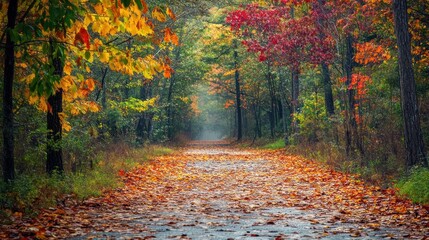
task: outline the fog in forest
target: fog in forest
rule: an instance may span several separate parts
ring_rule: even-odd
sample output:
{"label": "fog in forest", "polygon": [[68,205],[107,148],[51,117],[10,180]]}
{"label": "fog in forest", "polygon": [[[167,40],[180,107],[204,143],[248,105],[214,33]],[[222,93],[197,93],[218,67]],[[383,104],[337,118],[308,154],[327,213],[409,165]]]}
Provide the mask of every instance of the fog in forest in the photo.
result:
{"label": "fog in forest", "polygon": [[216,94],[212,95],[207,93],[208,86],[203,85],[199,87],[198,102],[198,106],[200,113],[194,118],[194,122],[192,130],[192,138],[195,140],[220,140],[228,138],[233,135],[234,123],[234,113],[235,113],[233,108],[224,108],[225,102],[224,97]]}

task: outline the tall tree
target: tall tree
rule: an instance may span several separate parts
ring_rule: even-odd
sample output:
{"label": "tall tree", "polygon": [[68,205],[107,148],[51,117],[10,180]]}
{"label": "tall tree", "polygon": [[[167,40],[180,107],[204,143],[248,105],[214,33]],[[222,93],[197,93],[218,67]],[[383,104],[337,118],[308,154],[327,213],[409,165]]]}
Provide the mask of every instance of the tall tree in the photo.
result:
{"label": "tall tree", "polygon": [[237,42],[238,41],[234,40],[234,54],[233,52],[234,60],[234,64],[235,74],[234,78],[235,82],[235,90],[236,102],[237,122],[237,139],[239,142],[242,138],[242,115],[241,98],[241,94],[239,77],[238,60]]}
{"label": "tall tree", "polygon": [[411,49],[411,39],[408,26],[407,0],[394,0],[393,5],[395,33],[397,38],[398,54],[398,60],[400,80],[401,98],[401,102],[404,125],[405,144],[407,155],[407,163],[408,169],[417,164],[421,164],[428,166],[425,147],[423,140],[422,132],[420,126],[419,110],[416,95],[416,86],[412,64]]}
{"label": "tall tree", "polygon": [[[46,170],[50,174],[57,170],[60,174],[64,170],[63,163],[62,148],[61,144],[62,136],[62,127],[60,119],[60,115],[63,111],[63,91],[60,87],[60,89],[56,90],[53,95],[49,96],[48,101],[51,108],[47,113],[47,137],[48,141],[47,148],[47,157]],[[50,39],[50,44],[51,50],[50,55],[51,63],[54,68],[54,73],[57,77],[61,78],[63,74],[63,63],[61,58],[55,54],[53,43],[53,39]]]}
{"label": "tall tree", "polygon": [[15,64],[14,42],[12,38],[12,32],[15,26],[17,16],[18,0],[9,0],[9,3],[7,15],[8,22],[7,22],[5,51],[4,62],[4,75],[3,98],[3,169],[3,176],[5,181],[9,181],[15,179],[14,166],[14,135],[13,102],[13,88]]}

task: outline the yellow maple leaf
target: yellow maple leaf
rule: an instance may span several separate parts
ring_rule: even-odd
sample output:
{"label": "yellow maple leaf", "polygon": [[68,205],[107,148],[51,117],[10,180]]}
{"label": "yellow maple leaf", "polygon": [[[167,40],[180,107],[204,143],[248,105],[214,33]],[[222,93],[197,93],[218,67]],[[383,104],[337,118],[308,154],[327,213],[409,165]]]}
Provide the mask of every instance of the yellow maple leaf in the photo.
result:
{"label": "yellow maple leaf", "polygon": [[152,34],[154,33],[153,29],[151,25],[147,23],[146,19],[139,19],[136,24],[136,25],[139,30],[139,34],[143,36],[153,35]]}
{"label": "yellow maple leaf", "polygon": [[30,74],[21,79],[22,82],[24,82],[28,84],[32,82],[35,77],[35,74],[33,73],[31,74]]}
{"label": "yellow maple leaf", "polygon": [[72,77],[70,76],[65,76],[61,79],[60,84],[60,88],[61,88],[65,91],[67,91],[73,84],[74,86],[74,82]]}
{"label": "yellow maple leaf", "polygon": [[110,59],[110,54],[106,51],[104,51],[100,54],[99,59],[102,63],[107,63]]}
{"label": "yellow maple leaf", "polygon": [[64,65],[63,72],[67,75],[71,75],[72,70],[72,66],[71,62],[67,61]]}
{"label": "yellow maple leaf", "polygon": [[89,26],[94,20],[94,19],[93,15],[88,14],[86,15],[85,15],[83,23],[83,24],[86,29],[88,25]]}
{"label": "yellow maple leaf", "polygon": [[65,113],[61,112],[59,113],[58,114],[62,128],[63,130],[67,132],[71,130],[71,126],[69,122],[66,120],[67,116]]}
{"label": "yellow maple leaf", "polygon": [[75,106],[72,106],[71,111],[70,109],[71,114],[75,116],[79,114],[80,111],[78,110],[80,109]]}
{"label": "yellow maple leaf", "polygon": [[152,12],[152,17],[156,19],[161,22],[165,22],[166,21],[166,17],[162,11],[159,7],[155,7]]}
{"label": "yellow maple leaf", "polygon": [[38,107],[41,111],[46,112],[48,111],[49,107],[47,101],[45,97],[40,97],[39,99],[39,103]]}

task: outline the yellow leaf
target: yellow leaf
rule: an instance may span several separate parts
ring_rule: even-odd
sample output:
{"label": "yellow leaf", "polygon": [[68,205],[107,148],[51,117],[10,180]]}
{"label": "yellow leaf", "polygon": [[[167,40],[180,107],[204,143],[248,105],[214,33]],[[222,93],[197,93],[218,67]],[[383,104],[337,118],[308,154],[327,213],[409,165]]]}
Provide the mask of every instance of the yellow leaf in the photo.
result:
{"label": "yellow leaf", "polygon": [[159,7],[155,7],[152,12],[152,17],[156,19],[161,22],[165,22],[166,21],[166,17],[162,12],[162,11]]}
{"label": "yellow leaf", "polygon": [[141,32],[143,36],[150,35],[152,35],[154,32],[152,26],[148,24],[145,21],[141,28]]}
{"label": "yellow leaf", "polygon": [[79,110],[76,106],[73,106],[70,111],[72,115],[76,116],[77,115],[78,115],[80,111]]}
{"label": "yellow leaf", "polygon": [[73,84],[74,86],[74,82],[72,77],[70,76],[65,76],[61,79],[60,83],[60,87],[65,91],[67,91]]}
{"label": "yellow leaf", "polygon": [[99,58],[102,63],[106,63],[108,62],[110,58],[110,54],[106,51],[103,51],[100,55],[100,56]]}
{"label": "yellow leaf", "polygon": [[44,97],[40,97],[39,100],[39,105],[38,107],[41,111],[46,112],[47,112],[49,107],[48,108],[48,104],[45,98]]}
{"label": "yellow leaf", "polygon": [[35,74],[33,73],[29,75],[28,75],[25,77],[21,79],[21,81],[26,83],[28,84],[32,82],[35,77]]}
{"label": "yellow leaf", "polygon": [[28,98],[29,104],[33,104],[32,105],[38,102],[39,101],[39,97],[36,95],[30,95]]}
{"label": "yellow leaf", "polygon": [[72,67],[71,62],[69,62],[67,61],[64,66],[63,71],[66,75],[71,75],[72,69]]}
{"label": "yellow leaf", "polygon": [[62,130],[65,132],[69,132],[71,129],[72,128],[69,122],[67,121],[63,123],[62,126]]}
{"label": "yellow leaf", "polygon": [[84,19],[83,23],[85,28],[87,28],[87,26],[88,26],[94,21],[94,17],[92,15],[88,14],[87,14]]}

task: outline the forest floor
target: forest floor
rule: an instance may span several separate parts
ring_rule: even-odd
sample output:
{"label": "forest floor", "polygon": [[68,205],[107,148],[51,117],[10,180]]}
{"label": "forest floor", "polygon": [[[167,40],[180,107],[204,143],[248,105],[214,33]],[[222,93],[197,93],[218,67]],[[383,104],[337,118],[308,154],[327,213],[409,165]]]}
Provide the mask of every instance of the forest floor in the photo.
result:
{"label": "forest floor", "polygon": [[38,217],[30,221],[17,221],[13,225],[0,227],[0,238],[21,238],[57,239],[61,238],[78,239],[299,239],[305,238],[346,239],[350,238],[365,239],[429,239],[429,216],[427,208],[396,197],[393,190],[383,190],[377,187],[367,185],[355,177],[330,170],[316,162],[289,155],[283,151],[252,149],[237,149],[222,143],[201,143],[195,143],[172,154],[160,157],[127,173],[120,172],[125,183],[123,188],[108,192],[102,197],[89,199],[80,204],[44,210]]}

